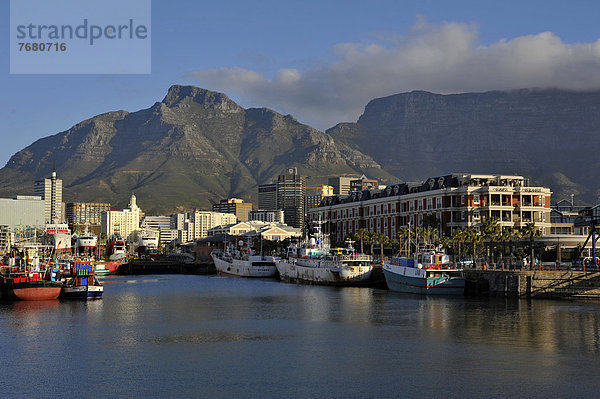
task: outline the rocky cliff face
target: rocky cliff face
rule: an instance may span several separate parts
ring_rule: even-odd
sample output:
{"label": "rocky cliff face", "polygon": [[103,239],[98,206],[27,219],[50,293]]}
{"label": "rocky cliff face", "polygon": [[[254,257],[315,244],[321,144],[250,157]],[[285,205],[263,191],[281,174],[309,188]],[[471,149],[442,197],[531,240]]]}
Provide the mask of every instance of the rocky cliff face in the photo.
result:
{"label": "rocky cliff face", "polygon": [[269,182],[289,167],[296,166],[300,173],[312,176],[311,184],[315,185],[336,174],[343,173],[366,174],[385,179],[394,179],[370,157],[344,144],[337,144],[331,136],[300,123],[291,116],[285,116],[266,108],[246,110],[222,94],[191,86],[172,86],[163,100],[146,109],[131,113],[120,111],[103,114],[77,124],[67,131],[41,139],[14,155],[0,172],[0,196],[32,193],[34,180],[49,175],[54,164],[59,177],[63,179],[64,191],[63,198],[67,201],[106,201],[118,208],[126,205],[133,190],[142,209],[148,213],[169,212],[178,207],[209,207],[209,202],[236,195],[255,201],[257,194],[257,185]]}
{"label": "rocky cliff face", "polygon": [[344,143],[372,157],[386,170],[404,180],[420,180],[427,177],[457,172],[518,174],[533,178],[533,182],[551,187],[555,199],[566,198],[572,193],[589,203],[597,203],[600,183],[595,177],[600,163],[599,146],[596,139],[600,126],[600,92],[574,92],[555,90],[521,90],[509,92],[495,92],[442,95],[416,91],[373,100],[366,106],[364,113],[357,122],[340,124],[326,131],[339,143]]}

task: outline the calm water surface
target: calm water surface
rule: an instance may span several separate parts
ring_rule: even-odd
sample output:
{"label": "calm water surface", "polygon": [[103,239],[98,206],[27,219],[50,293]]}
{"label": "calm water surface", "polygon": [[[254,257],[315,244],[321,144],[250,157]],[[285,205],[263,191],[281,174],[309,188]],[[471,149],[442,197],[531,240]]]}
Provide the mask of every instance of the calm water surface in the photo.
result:
{"label": "calm water surface", "polygon": [[105,398],[192,397],[221,398],[251,397],[298,398],[485,397],[597,397],[600,384],[600,302],[503,300],[415,297],[381,290],[290,285],[272,281],[199,276],[105,277],[104,300],[89,302],[0,302],[0,347],[2,354],[1,397],[94,397]]}

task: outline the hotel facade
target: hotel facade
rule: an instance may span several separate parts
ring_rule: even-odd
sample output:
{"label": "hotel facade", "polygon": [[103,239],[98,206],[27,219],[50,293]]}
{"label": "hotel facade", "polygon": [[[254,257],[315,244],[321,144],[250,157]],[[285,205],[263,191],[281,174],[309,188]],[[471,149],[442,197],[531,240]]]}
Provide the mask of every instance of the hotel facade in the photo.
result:
{"label": "hotel facade", "polygon": [[332,242],[340,242],[361,228],[374,233],[380,233],[395,239],[397,231],[403,227],[419,227],[424,225],[424,221],[435,218],[439,232],[449,236],[457,229],[463,227],[479,227],[487,218],[497,218],[501,227],[519,228],[533,222],[542,234],[550,234],[550,204],[551,192],[549,188],[530,186],[528,180],[521,176],[474,174],[455,174],[430,178],[422,182],[393,184],[379,190],[365,190],[353,192],[348,195],[326,197],[317,208],[309,210],[309,220],[314,221],[320,219],[328,223]]}

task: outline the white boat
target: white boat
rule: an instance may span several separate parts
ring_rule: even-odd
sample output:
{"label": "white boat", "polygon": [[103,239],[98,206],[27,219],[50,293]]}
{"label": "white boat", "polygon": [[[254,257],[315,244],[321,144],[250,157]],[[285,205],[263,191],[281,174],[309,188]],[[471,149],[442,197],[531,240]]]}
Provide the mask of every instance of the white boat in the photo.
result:
{"label": "white boat", "polygon": [[126,241],[122,240],[117,240],[109,244],[110,249],[109,250],[110,253],[109,258],[110,261],[122,261],[126,260],[128,256],[127,247]]}
{"label": "white boat", "polygon": [[159,231],[144,230],[140,232],[138,240],[138,245],[136,251],[139,255],[154,254],[158,254],[159,238]]}
{"label": "white boat", "polygon": [[90,233],[84,233],[77,237],[76,244],[76,253],[81,254],[92,254],[96,252],[97,246],[97,237]]}
{"label": "white boat", "polygon": [[55,253],[61,253],[70,252],[72,247],[71,242],[71,232],[67,224],[60,224],[53,223],[45,225],[45,236],[48,244],[53,246]]}
{"label": "white boat", "polygon": [[291,247],[286,259],[277,259],[276,263],[280,279],[285,282],[292,282],[308,284],[333,285],[345,286],[366,284],[370,278],[373,268],[372,259],[370,255],[356,253],[350,242],[347,248],[330,248],[325,237],[321,233],[321,223],[317,221],[315,236],[301,247]]}
{"label": "white boat", "polygon": [[389,290],[407,293],[443,295],[464,295],[466,281],[464,277],[462,269],[453,268],[450,263],[448,255],[440,251],[424,251],[426,252],[416,254],[414,258],[392,258],[383,264],[383,271]]}
{"label": "white boat", "polygon": [[276,277],[277,269],[275,262],[274,257],[268,256],[255,255],[247,252],[245,254],[243,251],[230,249],[226,252],[220,251],[213,251],[211,255],[215,264],[218,275],[241,277],[263,277],[261,278]]}

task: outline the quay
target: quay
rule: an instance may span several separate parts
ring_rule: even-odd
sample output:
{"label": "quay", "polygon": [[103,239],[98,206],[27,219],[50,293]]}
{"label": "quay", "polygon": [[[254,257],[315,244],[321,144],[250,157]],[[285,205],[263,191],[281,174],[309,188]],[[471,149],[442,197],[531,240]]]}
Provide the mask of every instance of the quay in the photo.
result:
{"label": "quay", "polygon": [[596,270],[585,271],[576,270],[492,270],[471,269],[465,270],[466,284],[466,295],[507,296],[530,298],[565,298],[600,299],[600,271]]}

